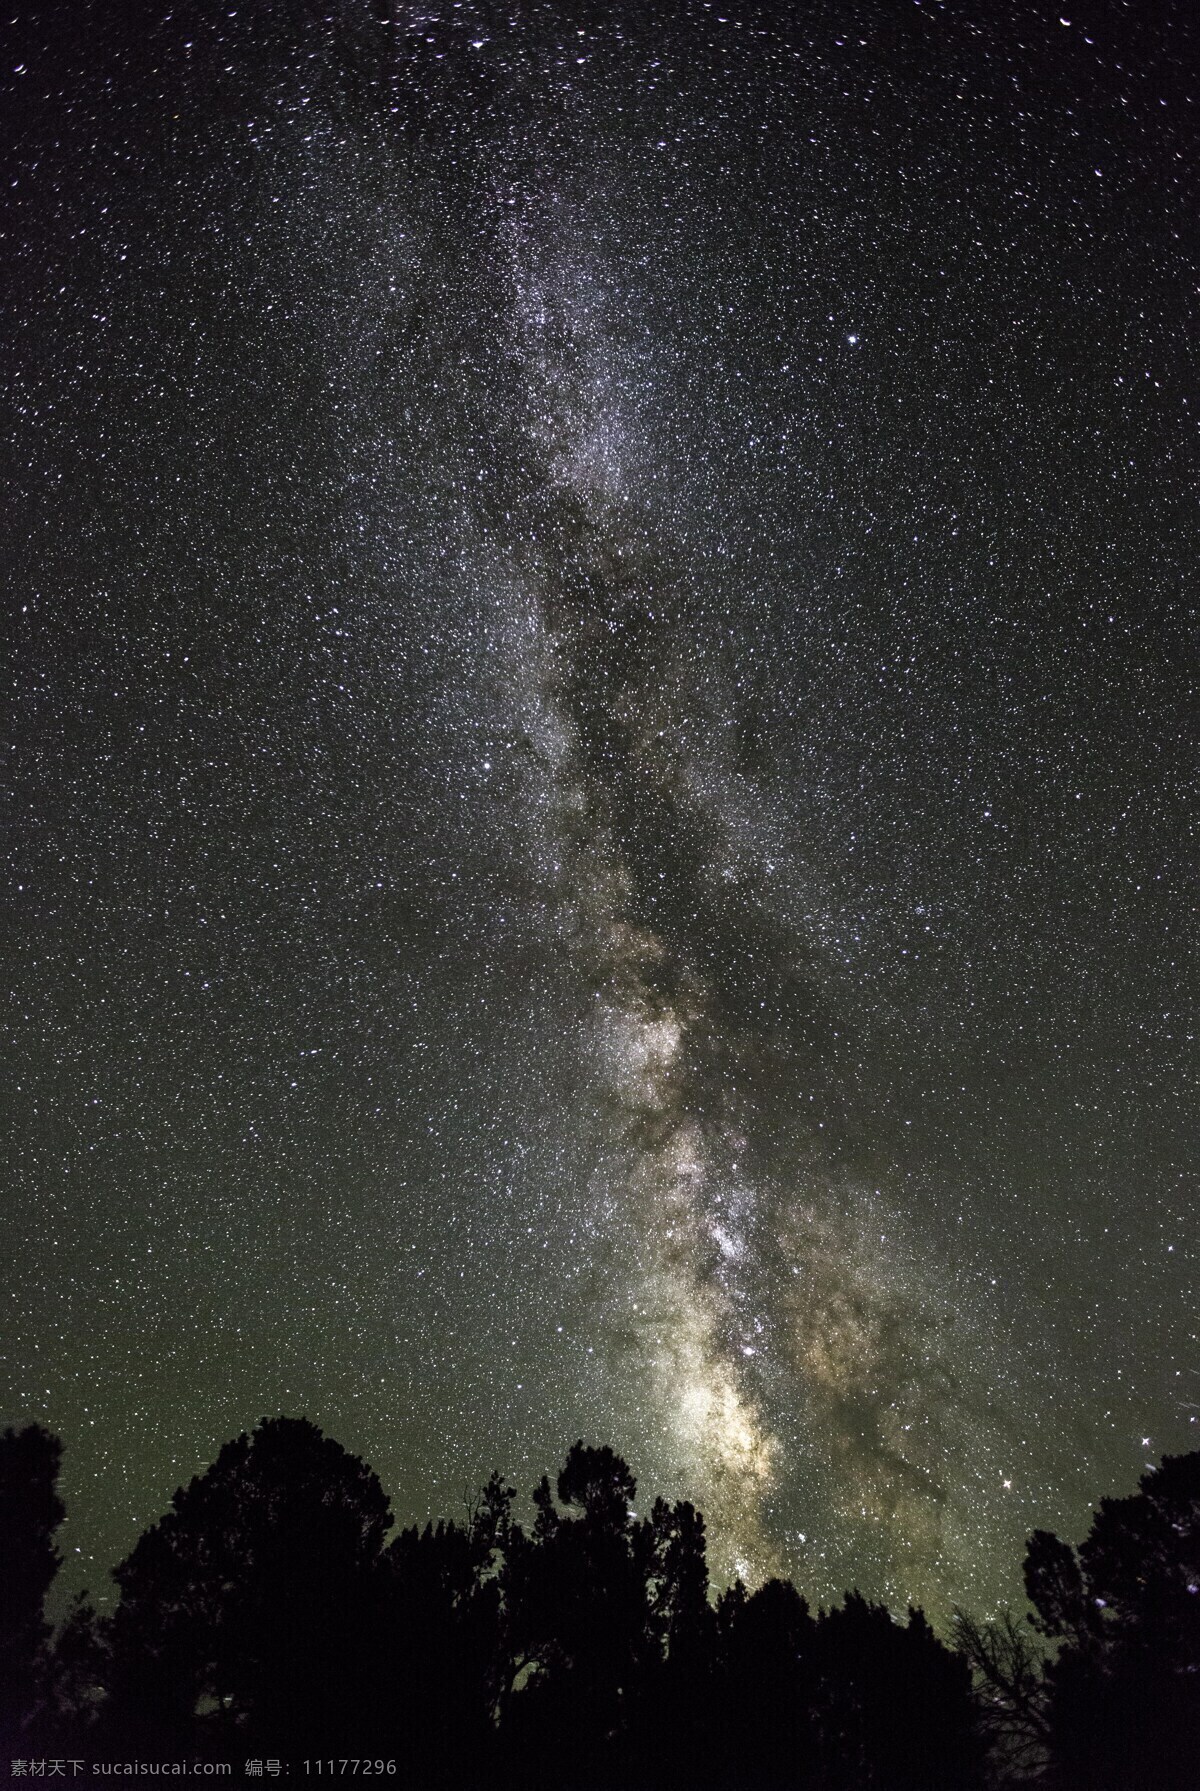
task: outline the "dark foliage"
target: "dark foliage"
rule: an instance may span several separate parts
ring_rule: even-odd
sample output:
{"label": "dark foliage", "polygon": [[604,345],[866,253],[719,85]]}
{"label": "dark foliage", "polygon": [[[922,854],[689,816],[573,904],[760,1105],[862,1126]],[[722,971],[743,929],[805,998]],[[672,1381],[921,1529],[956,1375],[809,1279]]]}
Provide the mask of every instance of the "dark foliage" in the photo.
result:
{"label": "dark foliage", "polygon": [[115,1739],[162,1747],[222,1747],[231,1736],[264,1743],[286,1734],[302,1753],[322,1743],[362,1736],[373,1709],[384,1630],[378,1570],[384,1535],[392,1523],[385,1496],[373,1472],[306,1421],[279,1418],[226,1445],[209,1471],[175,1494],[171,1512],[142,1536],[132,1553],[113,1573],[122,1594],[110,1628],[109,1696],[102,1722]]}
{"label": "dark foliage", "polygon": [[16,1744],[37,1702],[42,1657],[49,1632],[43,1616],[43,1601],[61,1560],[52,1539],[66,1512],[55,1491],[63,1445],[41,1426],[32,1425],[19,1432],[9,1428],[0,1437],[0,1745]]}
{"label": "dark foliage", "polygon": [[1062,1644],[1047,1670],[1048,1777],[1065,1791],[1184,1791],[1200,1783],[1200,1453],[1164,1458],[1159,1469],[1143,1474],[1136,1495],[1102,1500],[1088,1537],[1076,1551],[1045,1531],[1031,1537],[1025,1565],[1026,1586],[1042,1632]]}
{"label": "dark foliage", "polygon": [[914,1609],[902,1624],[855,1592],[817,1614],[786,1580],[710,1596],[703,1517],[685,1501],[635,1515],[635,1478],[613,1450],[574,1444],[555,1483],[539,1482],[531,1529],[513,1521],[514,1490],[496,1474],[461,1520],[408,1528],[386,1543],[392,1520],[376,1475],[307,1421],[279,1417],[228,1444],[114,1572],[121,1600],[104,1622],[81,1600],[51,1646],[41,1607],[58,1562],[51,1537],[64,1512],[54,1490],[61,1445],[38,1428],[0,1438],[5,1694],[12,1739],[60,1736],[91,1752],[391,1756],[415,1786],[529,1790],[618,1785],[650,1791],[968,1791],[989,1783],[1046,1783],[1067,1791],[1183,1791],[1200,1756],[1200,1455],[1165,1460],[1130,1499],[1103,1500],[1089,1537],[1076,1551],[1045,1531],[1030,1538],[1025,1573],[1035,1616],[985,1626],[960,1617],[957,1653],[949,1650]]}
{"label": "dark foliage", "polygon": [[980,1783],[982,1757],[967,1665],[941,1645],[921,1612],[909,1610],[907,1626],[896,1624],[885,1609],[850,1593],[841,1609],[832,1610],[817,1627],[814,1642],[814,1709],[821,1764],[820,1783],[831,1791],[850,1791],[857,1787],[894,1787],[898,1791],[944,1791]]}

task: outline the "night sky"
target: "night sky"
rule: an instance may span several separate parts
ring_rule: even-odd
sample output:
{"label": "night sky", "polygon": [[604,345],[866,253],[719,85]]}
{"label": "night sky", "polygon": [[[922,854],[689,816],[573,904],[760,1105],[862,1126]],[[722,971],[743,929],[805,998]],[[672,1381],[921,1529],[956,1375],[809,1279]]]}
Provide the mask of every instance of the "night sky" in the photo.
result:
{"label": "night sky", "polygon": [[626,1454],[646,1495],[692,1496],[708,1517],[714,1577],[790,1575],[815,1604],[849,1587],[933,1614],[1017,1600],[1023,1539],[1035,1525],[1082,1535],[1092,1502],[1200,1439],[1191,1041],[1194,589],[1197,544],[1200,27],[1191,5],[818,0],[802,5],[367,4],[368,0],[13,4],[3,27],[4,557],[14,631],[8,818],[8,1159],[2,1417],[45,1422],[65,1438],[68,1580],[104,1595],[106,1570],[226,1438],[274,1412],[303,1413],[375,1466],[402,1520],[452,1514],[497,1465],[526,1490],[580,1436]]}

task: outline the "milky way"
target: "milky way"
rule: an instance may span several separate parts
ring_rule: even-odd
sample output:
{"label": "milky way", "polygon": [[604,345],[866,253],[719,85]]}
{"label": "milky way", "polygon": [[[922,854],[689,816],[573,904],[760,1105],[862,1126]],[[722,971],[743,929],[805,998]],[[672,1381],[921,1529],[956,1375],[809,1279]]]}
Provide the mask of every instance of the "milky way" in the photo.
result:
{"label": "milky way", "polygon": [[223,1440],[270,1411],[306,1412],[377,1468],[402,1517],[454,1511],[496,1465],[527,1487],[580,1435],[621,1449],[641,1484],[702,1506],[718,1579],[787,1573],[816,1601],[850,1587],[934,1612],[1016,1598],[1022,1538],[1036,1525],[1079,1532],[1094,1498],[1131,1487],[1148,1458],[1196,1438],[1194,1153],[1184,1107],[1193,926],[1185,884],[1195,471],[1194,25],[1175,7],[1062,19],[1054,8],[830,5],[807,9],[376,6],[20,10],[4,222],[13,354],[4,454],[17,506],[13,1046],[15,1318],[5,1362],[5,1415],[54,1425],[67,1441],[70,1577],[90,1586]]}

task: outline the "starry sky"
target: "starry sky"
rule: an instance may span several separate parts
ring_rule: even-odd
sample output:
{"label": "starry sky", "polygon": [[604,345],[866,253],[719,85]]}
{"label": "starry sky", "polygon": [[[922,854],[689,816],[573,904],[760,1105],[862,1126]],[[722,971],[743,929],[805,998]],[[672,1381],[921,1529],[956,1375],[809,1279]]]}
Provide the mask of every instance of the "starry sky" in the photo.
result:
{"label": "starry sky", "polygon": [[850,1587],[934,1614],[1016,1600],[1023,1538],[1035,1525],[1082,1535],[1090,1506],[1165,1452],[1200,1446],[1192,1054],[1194,724],[1200,30],[1188,5],[822,0],[795,6],[266,0],[13,4],[3,61],[4,470],[14,726],[7,755],[8,969],[3,1417],[46,1422],[66,1439],[67,1583],[104,1595],[106,1570],[226,1438],[273,1412],[305,1413],[376,1467],[402,1520],[455,1512],[496,1465],[527,1488],[580,1435],[623,1451],[644,1487],[701,1504],[716,1579],[788,1573],[815,1603]]}

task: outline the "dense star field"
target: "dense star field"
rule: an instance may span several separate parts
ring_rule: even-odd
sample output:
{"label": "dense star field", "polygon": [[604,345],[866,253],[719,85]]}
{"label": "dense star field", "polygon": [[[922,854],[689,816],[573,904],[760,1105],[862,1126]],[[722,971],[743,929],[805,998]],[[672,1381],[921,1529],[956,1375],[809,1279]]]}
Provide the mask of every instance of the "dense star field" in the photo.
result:
{"label": "dense star field", "polygon": [[945,1613],[1017,1600],[1023,1539],[1035,1525],[1082,1535],[1093,1500],[1200,1440],[1193,1128],[1184,1101],[1195,959],[1189,891],[1197,452],[1197,21],[1187,5],[649,4],[85,4],[17,6],[5,33],[3,263],[15,727],[11,753],[10,1149],[2,1415],[64,1436],[70,1577],[104,1595],[106,1570],[226,1439],[271,1412],[305,1413],[376,1468],[402,1519],[453,1513],[497,1465],[526,1489],[579,1436],[620,1449],[643,1487],[701,1505],[717,1579],[787,1573],[815,1603],[848,1588]]}

